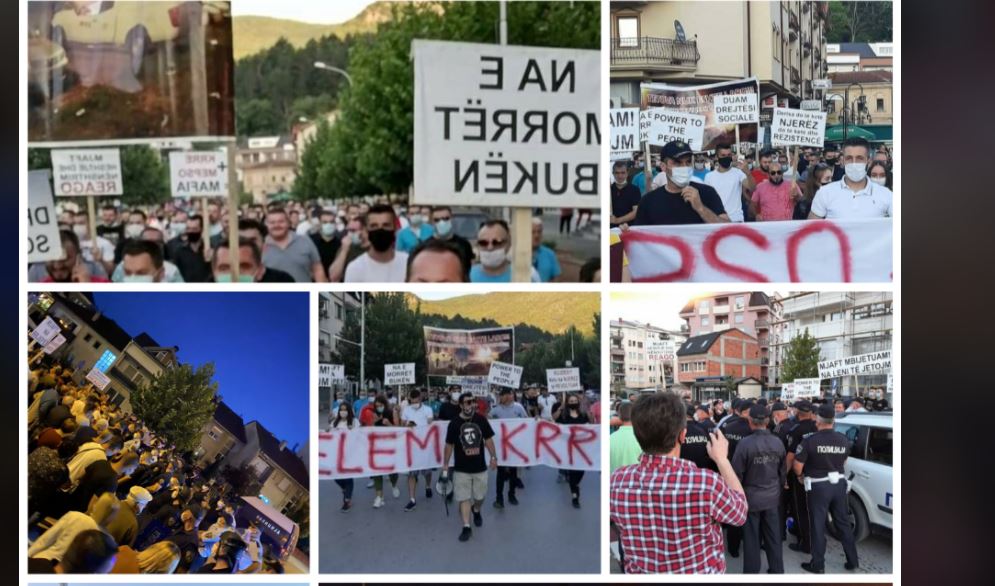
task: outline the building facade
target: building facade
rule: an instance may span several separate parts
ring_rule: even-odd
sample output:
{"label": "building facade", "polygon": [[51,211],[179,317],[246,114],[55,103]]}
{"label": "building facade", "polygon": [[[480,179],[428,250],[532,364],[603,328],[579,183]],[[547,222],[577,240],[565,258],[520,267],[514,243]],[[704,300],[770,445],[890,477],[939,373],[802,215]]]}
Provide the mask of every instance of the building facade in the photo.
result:
{"label": "building facade", "polygon": [[307,468],[296,453],[287,446],[286,442],[278,439],[258,421],[252,421],[245,425],[245,445],[239,450],[228,457],[228,465],[247,468],[261,484],[260,494],[267,499],[270,506],[285,515],[307,505],[309,484]]}
{"label": "building facade", "polygon": [[737,327],[691,337],[677,350],[678,367],[677,380],[684,385],[691,388],[691,397],[696,400],[706,401],[719,398],[730,399],[730,392],[739,380],[752,378],[760,381],[761,365],[761,353],[757,338]]}
{"label": "building facade", "polygon": [[[779,335],[771,340],[774,359],[771,366],[771,385],[781,385],[780,368],[789,343],[806,331],[817,340],[821,360],[829,360],[891,349],[893,325],[893,294],[888,292],[806,292],[789,295],[782,299],[782,321]],[[831,391],[847,397],[862,393],[869,387],[887,387],[887,373],[833,378],[829,382]]]}
{"label": "building facade", "polygon": [[647,342],[651,340],[663,340],[670,341],[675,349],[681,345],[687,337],[686,333],[666,329],[646,323],[619,319],[610,321],[612,390],[617,394],[635,390],[668,388],[674,384],[673,364],[650,361],[647,352]]}
{"label": "building facade", "polygon": [[246,444],[246,439],[243,419],[237,414],[223,401],[219,401],[212,417],[205,426],[202,432],[199,444],[194,453],[197,465],[203,468],[216,464],[221,465],[223,460],[231,453],[240,451]]}
{"label": "building facade", "polygon": [[288,137],[280,136],[249,138],[245,144],[236,150],[236,175],[243,191],[252,195],[253,202],[264,204],[277,195],[289,193],[296,178],[297,168],[297,154],[294,142]]}
{"label": "building facade", "polygon": [[[340,337],[345,326],[345,322],[348,311],[358,309],[362,302],[363,293],[353,292],[319,292],[319,363],[328,363],[332,362],[332,353],[337,352],[341,344],[351,345],[359,344],[361,340],[351,340],[347,342],[343,342]],[[340,383],[334,383],[333,387],[319,387],[319,413],[325,413],[331,408],[332,394],[339,391],[354,392],[358,389],[358,373],[346,373],[347,381]]]}

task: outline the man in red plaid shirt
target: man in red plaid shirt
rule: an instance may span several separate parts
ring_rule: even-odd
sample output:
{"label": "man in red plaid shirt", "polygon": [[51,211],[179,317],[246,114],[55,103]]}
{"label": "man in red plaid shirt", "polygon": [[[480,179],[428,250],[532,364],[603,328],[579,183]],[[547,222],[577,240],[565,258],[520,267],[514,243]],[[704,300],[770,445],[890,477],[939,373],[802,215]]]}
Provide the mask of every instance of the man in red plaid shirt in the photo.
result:
{"label": "man in red plaid shirt", "polygon": [[680,458],[680,451],[686,435],[686,409],[678,396],[672,393],[658,393],[642,396],[634,405],[631,420],[634,433],[643,451],[639,464],[621,467],[610,476],[610,517],[619,532],[624,572],[632,573],[725,573],[722,524],[742,526],[747,518],[747,502],[743,488],[728,459],[728,442],[720,431],[713,432],[706,447],[709,456],[716,462],[719,473],[699,468],[689,461]]}

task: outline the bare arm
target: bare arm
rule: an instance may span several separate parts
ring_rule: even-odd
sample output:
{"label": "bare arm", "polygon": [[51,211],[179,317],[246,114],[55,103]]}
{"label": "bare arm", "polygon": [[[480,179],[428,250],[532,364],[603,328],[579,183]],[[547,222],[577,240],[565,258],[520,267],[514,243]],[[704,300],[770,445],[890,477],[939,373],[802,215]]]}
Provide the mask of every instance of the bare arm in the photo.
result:
{"label": "bare arm", "polygon": [[821,219],[825,219],[821,216],[819,216],[813,212],[810,211],[808,218],[810,220]]}
{"label": "bare arm", "polygon": [[633,206],[632,210],[628,213],[617,217],[613,216],[612,223],[619,224],[627,223],[632,221],[636,218],[637,210],[638,206]]}
{"label": "bare arm", "polygon": [[451,459],[454,447],[453,444],[446,443],[444,451],[444,457],[442,463],[442,474],[447,476],[448,472],[448,463]]}
{"label": "bare arm", "polygon": [[485,439],[485,445],[491,457],[489,466],[493,469],[497,467],[497,454],[495,446],[492,438]]}
{"label": "bare arm", "polygon": [[312,264],[311,269],[312,276],[315,282],[328,282],[328,279],[326,275],[325,270],[320,261]]}
{"label": "bare arm", "polygon": [[347,235],[342,241],[336,257],[332,263],[328,268],[329,281],[334,282],[342,282],[346,265],[346,261],[351,243],[351,238]]}

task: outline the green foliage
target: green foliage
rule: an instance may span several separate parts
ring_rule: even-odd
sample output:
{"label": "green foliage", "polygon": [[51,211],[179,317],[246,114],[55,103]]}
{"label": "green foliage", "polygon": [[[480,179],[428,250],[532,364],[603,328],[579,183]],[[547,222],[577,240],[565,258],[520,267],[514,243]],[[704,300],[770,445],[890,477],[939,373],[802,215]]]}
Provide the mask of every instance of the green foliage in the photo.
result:
{"label": "green foliage", "polygon": [[[600,341],[598,335],[586,336],[572,326],[567,332],[553,336],[549,343],[538,343],[528,346],[525,351],[516,354],[516,363],[523,367],[522,382],[546,384],[546,370],[553,368],[565,368],[567,361],[572,361],[572,367],[580,368],[581,382],[586,388],[600,388]],[[593,320],[599,325],[601,315],[596,315]]]}
{"label": "green foliage", "polygon": [[124,193],[121,198],[124,204],[130,206],[164,203],[170,199],[170,188],[168,168],[157,151],[144,145],[121,146],[120,151]]}
{"label": "green foliage", "polygon": [[236,127],[237,136],[246,137],[274,134],[280,134],[284,129],[280,116],[271,101],[267,99],[250,98],[246,99],[241,97],[235,101]]}
{"label": "green foliage", "polygon": [[235,494],[247,496],[256,495],[261,492],[262,484],[253,472],[251,468],[226,466],[222,471],[221,475],[225,481],[231,485]]}
{"label": "green foliage", "polygon": [[28,151],[28,169],[31,170],[51,169],[51,152],[49,149],[29,148]]}
{"label": "green foliage", "polygon": [[827,30],[827,43],[854,42],[892,42],[893,14],[891,1],[829,1],[829,20]]}
{"label": "green foliage", "polygon": [[818,378],[818,363],[820,359],[820,351],[816,339],[810,335],[807,327],[803,334],[792,339],[787,346],[785,351],[786,355],[782,363],[782,369],[780,377],[781,382],[791,382],[798,378]]}
{"label": "green foliage", "polygon": [[134,414],[152,430],[175,444],[180,451],[191,450],[198,444],[202,429],[213,415],[215,408],[214,399],[218,384],[213,381],[214,363],[206,363],[195,369],[187,363],[164,369],[160,374],[131,393],[130,400]]}

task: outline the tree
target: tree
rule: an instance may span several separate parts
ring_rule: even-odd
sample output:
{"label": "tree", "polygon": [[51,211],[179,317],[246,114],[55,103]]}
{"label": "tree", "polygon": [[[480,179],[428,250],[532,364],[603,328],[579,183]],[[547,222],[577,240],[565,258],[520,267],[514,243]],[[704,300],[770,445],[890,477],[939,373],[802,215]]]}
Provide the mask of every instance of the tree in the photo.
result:
{"label": "tree", "polygon": [[206,363],[195,369],[190,364],[182,364],[166,369],[131,393],[130,400],[134,414],[156,433],[166,438],[181,451],[193,449],[198,443],[202,430],[211,418],[215,409],[214,397],[217,391],[217,383],[213,382],[214,363]]}
{"label": "tree", "polygon": [[239,98],[235,102],[236,126],[237,136],[244,137],[279,134],[285,130],[283,126],[280,114],[268,99]]}
{"label": "tree", "polygon": [[122,170],[123,188],[122,202],[129,206],[164,203],[170,199],[170,186],[168,169],[158,152],[145,145],[132,145],[120,147],[120,158]]}
{"label": "tree", "polygon": [[791,382],[798,378],[818,378],[818,363],[820,359],[820,351],[816,339],[809,334],[807,327],[802,335],[792,339],[788,344],[785,351],[786,355],[782,363],[782,368],[780,378],[781,382]]}
{"label": "tree", "polygon": [[252,471],[252,469],[247,467],[237,467],[227,466],[223,469],[221,474],[223,478],[232,488],[237,495],[244,496],[256,495],[260,493],[262,484]]}
{"label": "tree", "polygon": [[833,43],[848,42],[890,42],[892,38],[892,1],[837,1],[829,2],[829,18],[827,34],[827,42]]}
{"label": "tree", "polygon": [[[411,309],[408,305],[404,292],[391,292],[367,296],[365,347],[365,373],[368,380],[383,379],[384,364],[415,362],[416,381],[424,382],[425,361],[422,322],[419,308]],[[349,377],[359,377],[359,348],[352,344],[340,343],[332,354],[333,362],[343,364]],[[341,336],[347,340],[358,342],[361,338],[359,310],[348,311]]]}

